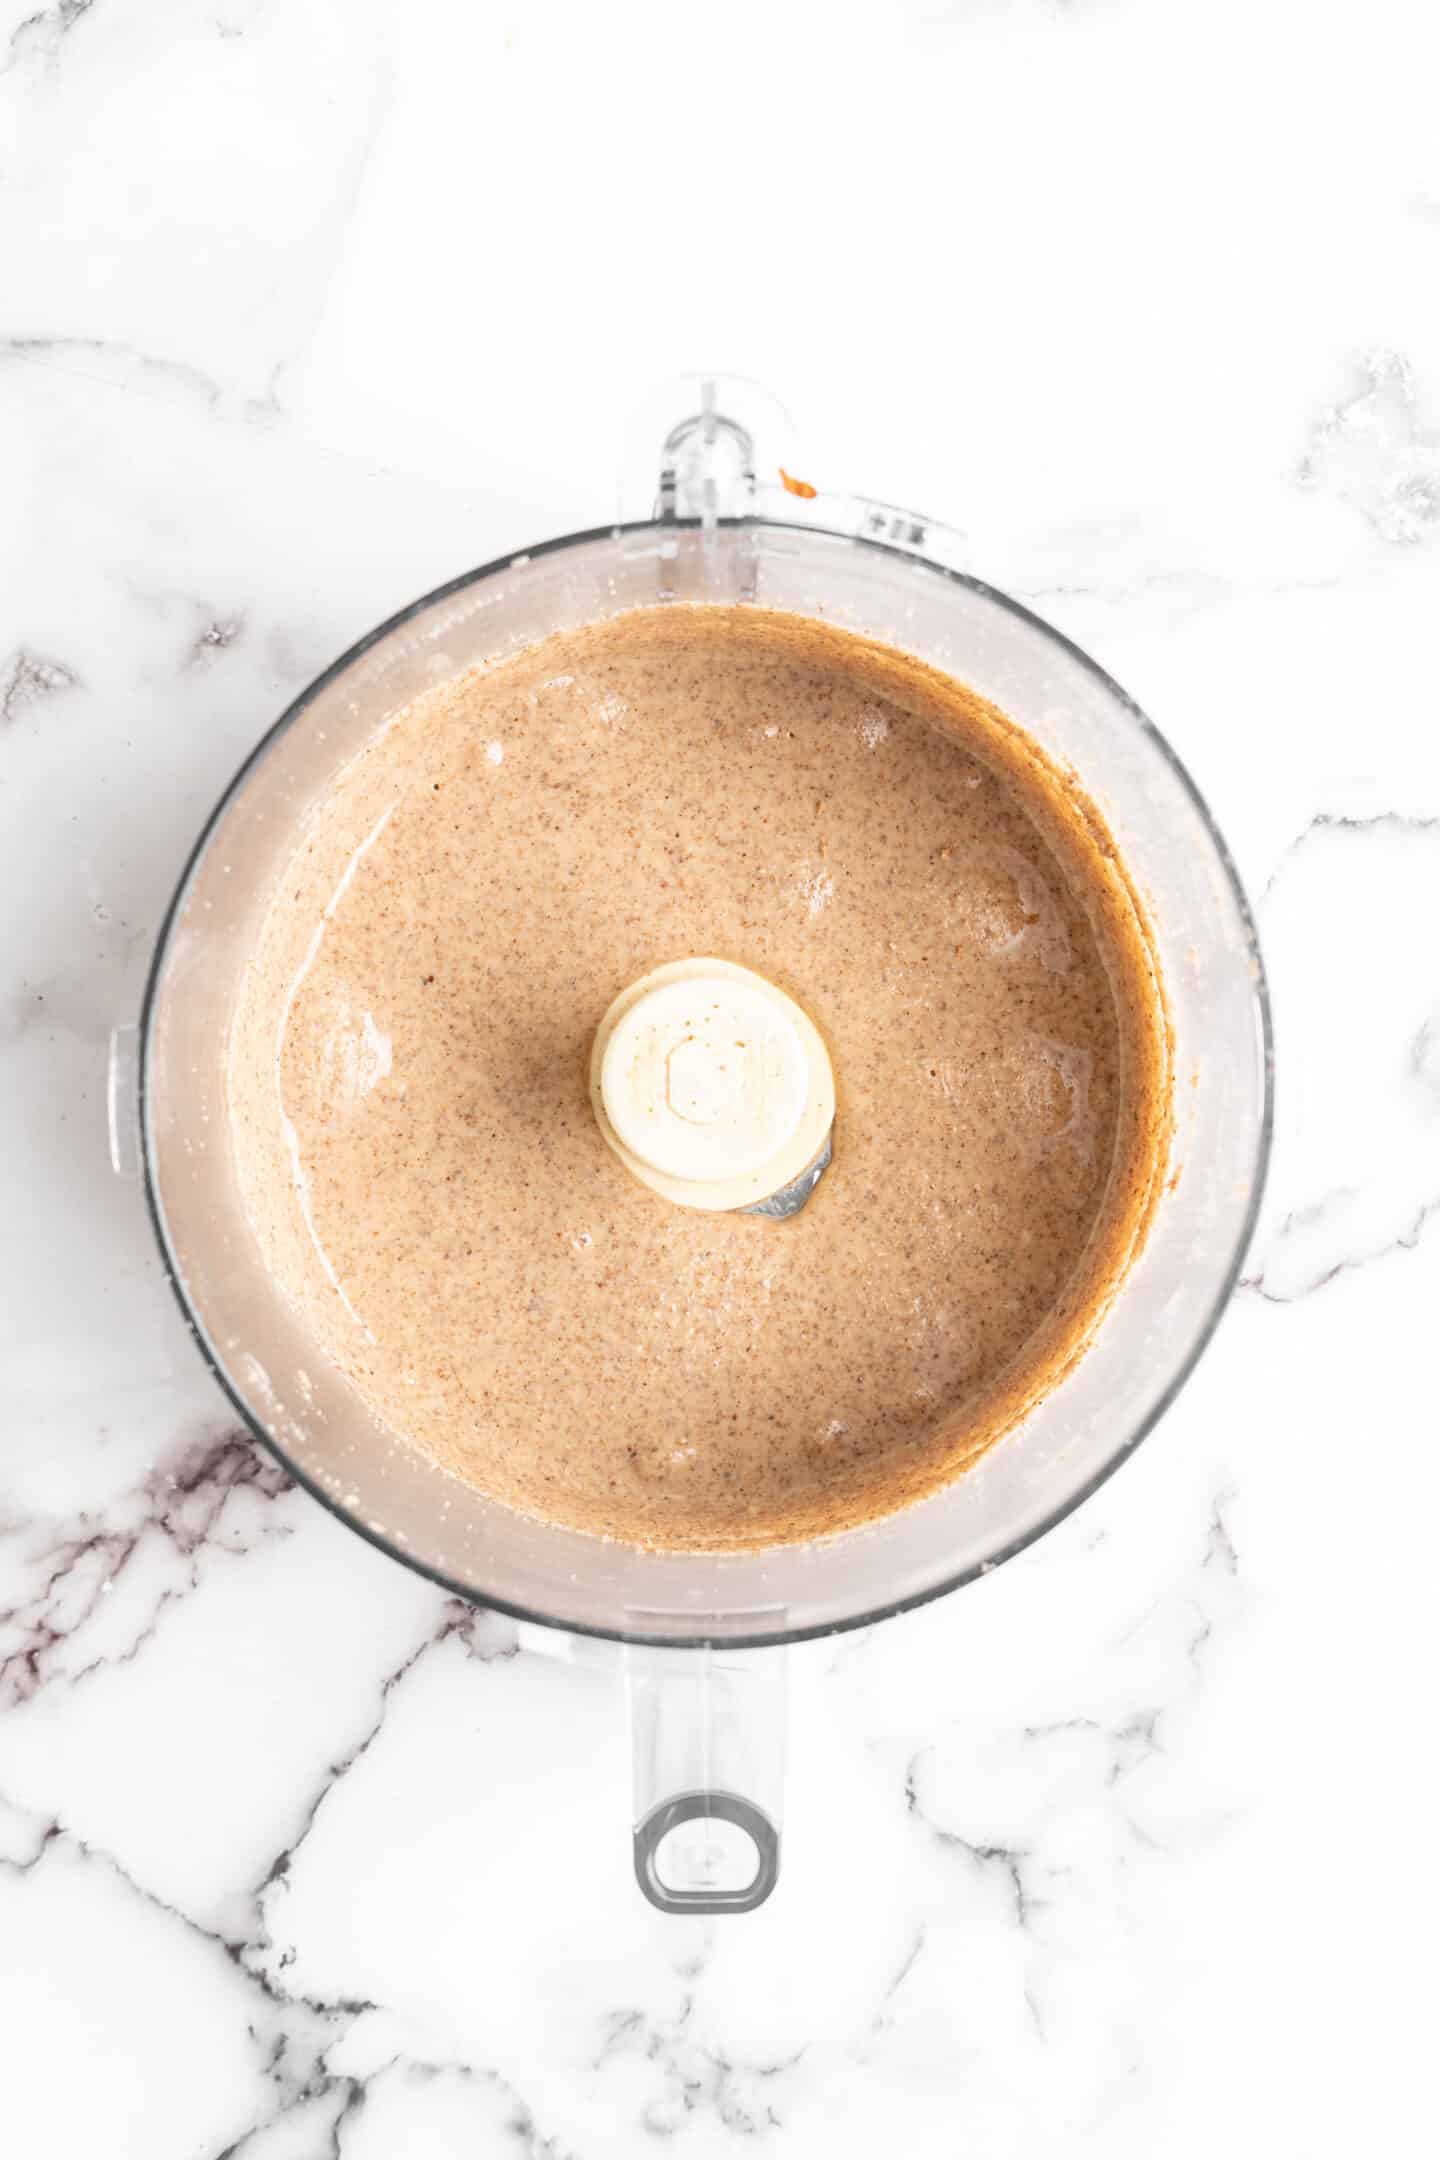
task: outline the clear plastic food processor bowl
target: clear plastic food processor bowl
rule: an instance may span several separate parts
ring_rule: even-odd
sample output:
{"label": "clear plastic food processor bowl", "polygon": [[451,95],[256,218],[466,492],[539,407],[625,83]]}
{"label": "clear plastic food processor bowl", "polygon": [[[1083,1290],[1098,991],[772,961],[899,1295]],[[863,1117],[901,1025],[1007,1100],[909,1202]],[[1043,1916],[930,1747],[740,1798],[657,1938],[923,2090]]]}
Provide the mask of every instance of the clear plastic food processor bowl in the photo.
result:
{"label": "clear plastic food processor bowl", "polygon": [[[1227,850],[1194,786],[1156,729],[1108,676],[1065,638],[961,568],[959,537],[923,517],[852,497],[802,496],[757,468],[753,438],[706,386],[665,444],[655,513],[642,521],[568,536],[467,573],[403,610],[338,659],[267,732],[231,784],[196,845],[160,935],[138,1031],[122,1030],[112,1066],[112,1128],[118,1156],[140,1167],[163,1257],[202,1354],[247,1424],[322,1503],[378,1547],[456,1592],[547,1627],[624,1643],[635,1742],[635,1870],[646,1895],[667,1910],[747,1910],[770,1892],[778,1863],[784,1643],[889,1616],[966,1583],[1027,1545],[1091,1493],[1149,1431],[1192,1369],[1234,1284],[1258,1205],[1269,1141],[1270,1049],[1265,987],[1253,922]],[[228,1141],[224,1070],[231,1013],[268,897],[306,815],[341,767],[392,713],[437,680],[562,628],[665,600],[790,610],[862,631],[949,671],[1012,715],[1096,800],[1149,908],[1173,1019],[1177,1166],[1146,1243],[1085,1357],[1016,1431],[946,1490],[874,1526],[819,1542],[733,1556],[647,1552],[525,1519],[453,1480],[382,1428],[312,1341],[266,1271],[240,1202]]]}

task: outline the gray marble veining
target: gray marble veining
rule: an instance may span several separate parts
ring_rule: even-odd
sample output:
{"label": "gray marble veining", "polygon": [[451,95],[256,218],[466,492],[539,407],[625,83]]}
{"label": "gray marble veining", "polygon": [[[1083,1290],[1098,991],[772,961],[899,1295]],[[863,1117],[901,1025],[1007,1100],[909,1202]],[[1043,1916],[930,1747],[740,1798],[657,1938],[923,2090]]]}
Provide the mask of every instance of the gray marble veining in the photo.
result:
{"label": "gray marble veining", "polygon": [[[0,1340],[0,2056],[17,2152],[191,2160],[468,2155],[598,2160],[650,2150],[1033,2160],[1409,2150],[1428,2113],[1435,1780],[1427,1655],[1436,1624],[1433,1323],[1440,1276],[1440,773],[1432,687],[1440,480],[1433,29],[1411,7],[1211,9],[1200,30],[1133,0],[1108,5],[732,10],[723,40],[686,11],[460,8],[415,20],[374,4],[64,0],[0,23],[0,118],[12,211],[1,335],[0,1127],[7,1139]],[[1275,1175],[1242,1286],[1196,1378],[1125,1472],[1020,1561],[923,1613],[796,1653],[784,1875],[774,1901],[745,1921],[664,1921],[634,1894],[618,1669],[453,1602],[346,1535],[236,1429],[172,1311],[138,1197],[106,1167],[103,1052],[111,1025],[135,1018],[149,947],[192,836],[239,758],[309,677],[380,616],[469,564],[614,514],[627,416],[660,380],[715,357],[786,396],[815,479],[913,502],[966,528],[977,568],[1055,618],[1153,711],[1213,804],[1257,903],[1275,995],[1279,1081]],[[701,155],[680,170],[655,118],[677,106]]]}

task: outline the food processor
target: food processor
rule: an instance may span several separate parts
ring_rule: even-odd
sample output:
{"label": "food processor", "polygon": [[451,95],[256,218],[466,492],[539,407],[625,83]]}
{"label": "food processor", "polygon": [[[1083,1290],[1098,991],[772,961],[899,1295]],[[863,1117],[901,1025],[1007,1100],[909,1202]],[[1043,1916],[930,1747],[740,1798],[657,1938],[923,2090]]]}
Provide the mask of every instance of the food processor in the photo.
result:
{"label": "food processor", "polygon": [[[661,449],[650,515],[558,538],[465,573],[398,612],[331,665],[268,730],[229,786],[196,844],[160,932],[138,1027],[118,1030],[111,1053],[110,1116],[116,1166],[139,1170],[168,1276],[204,1358],[247,1425],[304,1487],[361,1536],[454,1593],[548,1629],[623,1645],[635,1770],[633,1859],[641,1890],[664,1911],[748,1911],[769,1896],[778,1875],[784,1720],[783,1645],[889,1617],[967,1583],[1025,1547],[1093,1492],[1149,1431],[1194,1366],[1234,1285],[1257,1212],[1270,1140],[1271,1050],[1266,990],[1253,920],[1225,845],[1187,773],[1137,705],[1074,644],[968,571],[960,535],[926,517],[796,480],[772,407],[742,384],[694,382]],[[1013,718],[1098,806],[1147,911],[1168,1005],[1174,1084],[1172,1159],[1148,1236],[1084,1354],[1017,1427],[943,1491],[861,1528],[808,1543],[729,1553],[647,1551],[522,1516],[448,1475],[381,1424],[316,1345],[266,1270],[240,1199],[228,1136],[225,1056],[237,994],[270,897],[312,806],[387,719],[423,691],[479,662],[621,610],[666,602],[782,609],[864,633],[953,675]]]}

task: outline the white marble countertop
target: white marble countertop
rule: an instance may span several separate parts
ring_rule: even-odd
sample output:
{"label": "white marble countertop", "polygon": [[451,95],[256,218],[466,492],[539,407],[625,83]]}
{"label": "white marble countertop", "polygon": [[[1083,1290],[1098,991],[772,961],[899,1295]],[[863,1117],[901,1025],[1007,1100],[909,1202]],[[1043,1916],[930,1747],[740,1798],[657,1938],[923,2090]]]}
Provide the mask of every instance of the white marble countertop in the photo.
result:
{"label": "white marble countertop", "polygon": [[[0,114],[6,241],[1,285],[0,1120],[5,1165],[0,1327],[0,2069],[7,2152],[168,2160],[635,2155],[967,2155],[972,2160],[1414,2151],[1432,2111],[1437,1453],[1432,1347],[1440,1282],[1440,764],[1434,655],[1440,531],[1440,180],[1433,25],[1409,0],[1156,8],[1135,0],[919,0],[787,8],[234,0],[7,0]],[[134,1014],[151,941],[190,837],[238,758],[307,678],[380,615],[474,561],[612,515],[625,414],[667,376],[708,364],[758,378],[794,408],[813,473],[962,525],[978,573],[1020,594],[1091,650],[1158,719],[1207,792],[1258,904],[1278,1013],[1280,1134],[1269,1202],[1244,1285],[1192,1384],[1132,1463],[1061,1528],[985,1582],[902,1621],[795,1653],[785,1876],[771,1905],[747,1920],[668,1921],[642,1903],[628,1870],[628,1764],[615,1673],[538,1655],[507,1622],[462,1611],[339,1528],[240,1435],[171,1310],[135,1189],[109,1176],[102,1107],[107,1029]]]}

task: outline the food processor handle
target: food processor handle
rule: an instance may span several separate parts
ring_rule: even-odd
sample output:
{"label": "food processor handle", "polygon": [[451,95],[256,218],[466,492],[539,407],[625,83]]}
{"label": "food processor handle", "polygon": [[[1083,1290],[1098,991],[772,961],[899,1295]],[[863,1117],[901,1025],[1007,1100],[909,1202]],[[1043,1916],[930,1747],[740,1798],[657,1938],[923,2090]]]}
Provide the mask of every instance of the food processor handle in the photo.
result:
{"label": "food processor handle", "polygon": [[634,1776],[634,1866],[640,1889],[655,1907],[670,1914],[716,1914],[752,1911],[769,1897],[778,1876],[785,1717],[785,1650],[731,1651],[721,1647],[665,1648],[628,1645],[626,1651],[626,1682]]}

